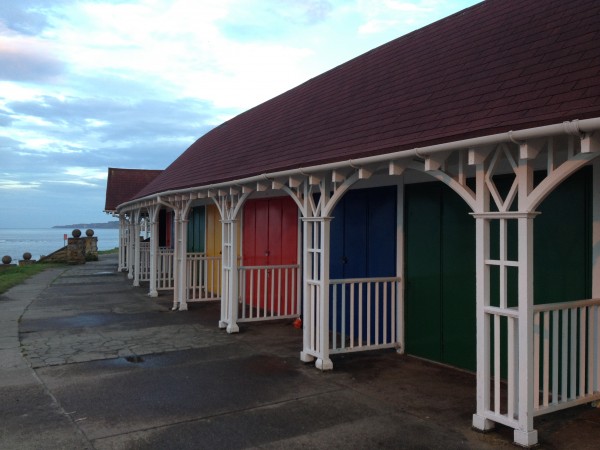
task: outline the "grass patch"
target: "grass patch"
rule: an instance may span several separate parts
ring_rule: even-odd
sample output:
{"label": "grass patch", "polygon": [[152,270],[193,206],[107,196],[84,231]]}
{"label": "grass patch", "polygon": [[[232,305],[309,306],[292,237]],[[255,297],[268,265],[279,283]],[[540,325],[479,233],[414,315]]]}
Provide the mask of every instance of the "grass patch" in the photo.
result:
{"label": "grass patch", "polygon": [[107,250],[104,250],[98,251],[99,256],[100,255],[110,254],[114,254],[118,253],[119,250],[118,247],[115,248]]}
{"label": "grass patch", "polygon": [[61,267],[64,265],[53,263],[39,263],[20,267],[15,265],[7,268],[0,268],[0,295],[9,289],[21,283],[30,277],[47,269],[57,267]]}

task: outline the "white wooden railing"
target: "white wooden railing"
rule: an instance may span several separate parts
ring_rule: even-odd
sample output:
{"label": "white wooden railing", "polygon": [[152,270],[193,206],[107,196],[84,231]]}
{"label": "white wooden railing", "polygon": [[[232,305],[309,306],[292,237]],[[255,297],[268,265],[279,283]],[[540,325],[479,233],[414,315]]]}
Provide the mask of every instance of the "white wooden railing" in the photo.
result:
{"label": "white wooden railing", "polygon": [[157,290],[169,290],[174,288],[174,250],[171,248],[163,247],[159,247],[157,261]]}
{"label": "white wooden railing", "polygon": [[[600,299],[538,305],[534,305],[533,324],[533,397],[533,414],[537,416],[600,399]],[[519,374],[518,353],[518,310],[514,308],[501,308],[490,306],[483,308],[490,328],[490,344],[492,357],[490,361],[490,388],[489,419],[511,426],[518,426],[518,378]]]}
{"label": "white wooden railing", "polygon": [[140,257],[139,280],[142,281],[149,281],[150,277],[150,241],[140,242]]}
{"label": "white wooden railing", "polygon": [[518,403],[518,310],[514,308],[503,308],[488,306],[483,309],[490,331],[490,339],[487,344],[491,347],[489,353],[492,357],[489,362],[490,366],[489,370],[490,380],[485,383],[491,382],[491,388],[485,390],[489,393],[490,399],[488,404],[489,410],[485,412],[494,421],[513,427],[518,427]]}
{"label": "white wooden railing", "polygon": [[300,316],[300,300],[299,265],[273,265],[269,266],[239,266],[239,287],[240,305],[238,309],[238,321],[241,322],[270,320],[296,317]]}
{"label": "white wooden railing", "polygon": [[398,294],[400,287],[400,278],[394,277],[385,278],[370,278],[330,280],[330,353],[341,353],[393,347],[397,346],[400,340],[399,331],[401,309],[398,300]]}
{"label": "white wooden railing", "polygon": [[576,405],[600,399],[600,299],[589,300],[534,306],[534,408],[536,416]]}
{"label": "white wooden railing", "polygon": [[212,301],[221,299],[221,256],[207,256],[203,253],[187,253],[187,266],[188,302]]}

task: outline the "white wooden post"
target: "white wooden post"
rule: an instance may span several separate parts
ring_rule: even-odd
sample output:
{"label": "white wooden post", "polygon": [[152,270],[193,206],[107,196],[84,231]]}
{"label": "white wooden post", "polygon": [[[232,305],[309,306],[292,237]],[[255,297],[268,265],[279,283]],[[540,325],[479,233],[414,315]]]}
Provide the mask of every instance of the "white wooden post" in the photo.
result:
{"label": "white wooden post", "polygon": [[237,325],[238,313],[239,292],[237,243],[238,229],[238,223],[237,219],[222,219],[222,274],[221,281],[222,285],[221,294],[221,319],[219,325],[220,328],[225,328],[229,334],[239,332],[239,326]]}
{"label": "white wooden post", "polygon": [[135,263],[134,258],[134,253],[135,231],[134,218],[131,213],[129,216],[128,233],[129,238],[127,244],[127,263],[128,279],[133,280],[134,264]]}
{"label": "white wooden post", "polygon": [[319,321],[317,325],[319,329],[319,341],[320,354],[315,363],[316,368],[324,371],[333,369],[333,364],[329,356],[329,303],[330,243],[330,231],[331,217],[321,217],[315,225],[320,227],[320,259],[318,275],[319,279]]}
{"label": "white wooden post", "polygon": [[538,440],[537,431],[533,429],[534,409],[534,364],[533,325],[533,215],[518,218],[518,252],[519,256],[518,277],[518,338],[519,352],[518,359],[519,363],[518,384],[518,416],[519,428],[514,431],[514,442],[523,446],[531,446],[536,444]]}
{"label": "white wooden post", "polygon": [[173,305],[172,310],[176,310],[178,307],[179,295],[179,291],[181,288],[179,281],[180,263],[180,247],[179,243],[180,237],[180,209],[173,209],[174,229],[174,243],[173,248],[174,254],[173,258],[174,262],[173,267]]}
{"label": "white wooden post", "polygon": [[158,257],[159,229],[159,224],[157,218],[159,207],[157,206],[151,214],[150,221],[151,230],[150,237],[150,266],[149,289],[149,297],[158,297],[157,284],[157,261]]}
{"label": "white wooden post", "polygon": [[221,236],[221,243],[222,247],[221,252],[221,302],[219,328],[226,329],[228,325],[230,316],[229,311],[229,292],[230,284],[229,279],[231,262],[230,264],[229,237],[229,225],[223,217],[223,213],[220,209],[221,217],[221,225],[222,229]]}
{"label": "white wooden post", "polygon": [[[313,248],[313,230],[314,224],[311,217],[302,217],[303,233],[302,255],[303,267],[303,282],[302,296],[303,308],[303,349],[300,354],[301,361],[306,362],[312,362],[316,358],[307,351],[312,348],[311,340],[311,336],[313,332],[314,314],[312,296],[313,289],[309,281],[313,278],[314,262],[312,252],[309,250]],[[308,208],[307,215],[311,213],[310,208]]]}
{"label": "white wooden post", "polygon": [[216,204],[219,210],[221,216],[222,230],[222,260],[221,269],[222,273],[221,282],[221,318],[219,322],[219,328],[226,328],[228,333],[235,333],[239,332],[239,326],[237,325],[238,313],[239,292],[238,273],[238,217],[241,211],[243,204],[250,194],[251,190],[241,193],[237,190],[233,190],[228,193],[226,192],[219,193],[218,199],[214,198]]}
{"label": "white wooden post", "polygon": [[119,217],[119,257],[118,270],[122,272],[127,271],[127,248],[128,244],[127,221],[123,213]]}
{"label": "white wooden post", "polygon": [[238,269],[237,246],[238,221],[235,219],[227,221],[228,237],[228,252],[229,268],[230,272],[227,280],[228,284],[227,290],[228,294],[227,302],[228,300],[228,317],[227,332],[231,334],[239,332],[239,326],[237,325],[238,311],[239,288],[238,277]]}
{"label": "white wooden post", "polygon": [[140,266],[141,262],[140,260],[141,252],[140,233],[141,229],[140,218],[140,211],[138,210],[134,215],[134,269],[133,286],[138,287],[140,286]]}
{"label": "white wooden post", "polygon": [[330,223],[332,218],[328,216],[328,209],[330,197],[330,184],[326,178],[313,180],[313,186],[319,184],[320,198],[318,204],[314,205],[314,199],[310,180],[305,181],[303,198],[304,202],[303,213],[304,232],[303,247],[303,319],[303,350],[300,355],[301,361],[310,362],[316,358],[315,367],[321,370],[330,370],[334,367],[329,355],[329,291],[330,237]]}
{"label": "white wooden post", "polygon": [[179,310],[182,311],[188,310],[187,299],[188,295],[187,276],[187,232],[188,220],[186,216],[187,208],[179,212],[181,215],[179,222],[179,230],[178,243],[179,247],[178,260],[179,267],[177,281],[179,288],[177,292],[178,296]]}
{"label": "white wooden post", "polygon": [[396,329],[395,334],[397,342],[397,352],[401,354],[405,353],[405,335],[404,312],[404,298],[405,284],[404,261],[404,241],[405,237],[404,232],[404,176],[400,176],[397,187],[397,215],[396,220],[397,224],[396,239],[397,244],[396,251],[396,276],[400,279],[400,283],[396,291],[396,299],[392,300],[397,302],[396,317]]}
{"label": "white wooden post", "polygon": [[489,193],[485,181],[485,169],[483,157],[479,155],[480,160],[476,162],[476,206],[475,210],[476,230],[476,355],[477,364],[476,381],[476,397],[477,403],[476,412],[473,416],[473,427],[483,431],[494,429],[495,423],[485,417],[485,413],[490,407],[490,326],[483,309],[490,304],[490,296],[489,292],[490,284],[489,270],[485,262],[489,258],[490,248],[489,244],[490,232],[490,224],[489,219],[485,218],[484,214],[489,211]]}
{"label": "white wooden post", "polygon": [[533,220],[535,216],[527,209],[530,207],[528,198],[533,189],[533,168],[530,159],[520,158],[516,172],[518,185],[518,207],[521,215],[518,219],[518,344],[519,350],[518,359],[519,363],[518,386],[518,415],[519,429],[514,430],[514,442],[520,445],[527,446],[535,445],[538,441],[537,430],[533,430],[534,408],[534,356],[533,333],[533,297],[534,293],[533,254],[534,225]]}

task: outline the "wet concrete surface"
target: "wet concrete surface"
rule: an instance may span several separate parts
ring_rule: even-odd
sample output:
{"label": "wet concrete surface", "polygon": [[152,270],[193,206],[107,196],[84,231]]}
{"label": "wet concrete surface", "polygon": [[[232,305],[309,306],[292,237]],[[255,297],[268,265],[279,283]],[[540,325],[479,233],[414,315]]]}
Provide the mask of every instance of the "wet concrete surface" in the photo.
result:
{"label": "wet concrete surface", "polygon": [[[303,336],[288,322],[241,324],[241,332],[232,336],[218,329],[219,303],[191,304],[188,312],[172,312],[170,293],[162,293],[157,300],[146,296],[147,287],[134,288],[125,274],[117,273],[115,257],[103,257],[101,261],[48,273],[0,296],[0,307],[6,306],[12,315],[6,321],[10,333],[0,334],[0,342],[6,347],[0,373],[0,449],[67,448],[124,449],[317,448],[371,449],[376,448],[512,448],[512,430],[502,427],[485,435],[471,430],[471,416],[475,409],[475,375],[387,351],[335,356],[334,371],[323,373],[298,359]],[[535,419],[542,448],[597,449],[600,436],[600,410],[583,406]]]}

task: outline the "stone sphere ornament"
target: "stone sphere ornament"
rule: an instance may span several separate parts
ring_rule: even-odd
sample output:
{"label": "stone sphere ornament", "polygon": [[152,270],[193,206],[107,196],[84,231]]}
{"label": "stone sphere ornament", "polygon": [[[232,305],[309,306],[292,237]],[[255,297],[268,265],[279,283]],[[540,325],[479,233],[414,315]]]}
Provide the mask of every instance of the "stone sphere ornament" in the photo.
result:
{"label": "stone sphere ornament", "polygon": [[79,238],[81,235],[81,230],[79,229],[74,229],[72,232],[72,236],[75,238]]}
{"label": "stone sphere ornament", "polygon": [[25,252],[24,254],[23,252],[23,259],[29,261],[27,260],[31,260],[32,256],[33,255],[29,252]]}
{"label": "stone sphere ornament", "polygon": [[2,257],[2,263],[6,265],[10,264],[12,261],[12,257],[8,255],[6,255]]}
{"label": "stone sphere ornament", "polygon": [[86,233],[86,236],[91,237],[94,235],[94,230],[92,229],[87,229],[85,233]]}

